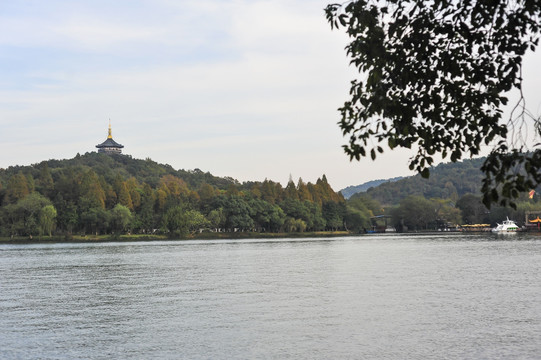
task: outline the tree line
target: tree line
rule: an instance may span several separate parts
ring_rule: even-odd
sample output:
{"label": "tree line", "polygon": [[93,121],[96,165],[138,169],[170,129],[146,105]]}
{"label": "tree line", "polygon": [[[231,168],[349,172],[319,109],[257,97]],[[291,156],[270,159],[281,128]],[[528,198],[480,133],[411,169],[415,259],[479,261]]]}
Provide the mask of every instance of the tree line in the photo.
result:
{"label": "tree line", "polygon": [[471,224],[487,224],[492,226],[508,217],[521,223],[525,221],[525,213],[531,211],[541,211],[540,195],[540,188],[530,189],[536,191],[532,198],[528,197],[529,192],[525,192],[516,198],[516,208],[494,204],[488,209],[483,202],[481,189],[483,178],[480,168],[486,159],[481,157],[454,163],[443,163],[430,169],[430,176],[427,180],[418,175],[408,177],[394,181],[387,181],[375,187],[369,188],[366,192],[354,195],[347,201],[348,207],[360,198],[368,199],[380,203],[383,210],[374,212],[375,215],[388,215],[387,222],[399,230],[434,230],[456,225]]}
{"label": "tree line", "polygon": [[346,219],[351,218],[343,196],[333,190],[324,175],[313,184],[299,179],[295,184],[291,178],[286,187],[270,180],[240,183],[232,178],[220,178],[197,169],[192,171],[174,170],[171,166],[158,164],[149,159],[140,160],[124,155],[111,156],[97,153],[87,153],[68,160],[52,160],[29,166],[18,166],[0,170],[0,236],[34,236],[58,234],[165,234],[176,237],[203,230],[210,231],[298,232],[332,230],[342,230],[347,228]]}
{"label": "tree line", "polygon": [[421,195],[410,195],[401,199],[398,204],[382,207],[378,200],[374,199],[367,193],[358,193],[350,198],[346,203],[348,208],[354,207],[361,208],[367,204],[373,204],[369,213],[373,215],[382,215],[386,216],[377,220],[373,218],[370,225],[371,229],[380,228],[385,224],[394,227],[398,232],[413,231],[440,230],[454,228],[458,225],[466,225],[483,224],[487,226],[494,226],[508,217],[516,221],[520,225],[525,225],[526,212],[538,212],[541,216],[541,205],[540,196],[536,194],[530,198],[526,193],[516,200],[516,208],[494,205],[488,209],[483,202],[481,194],[467,193],[455,200],[449,197],[437,197],[427,198]]}
{"label": "tree line", "polygon": [[443,164],[433,169],[431,180],[415,176],[390,183],[384,183],[363,193],[357,193],[346,201],[341,194],[334,191],[324,175],[313,184],[300,179],[295,183],[291,178],[285,187],[271,180],[241,183],[230,177],[217,177],[197,169],[190,171],[174,169],[168,165],[159,164],[149,159],[141,160],[124,155],[111,156],[95,153],[87,153],[68,160],[49,160],[30,166],[17,166],[0,170],[0,236],[41,236],[83,234],[103,235],[138,234],[164,234],[170,237],[180,237],[200,231],[231,232],[261,232],[282,233],[344,230],[359,233],[382,225],[374,217],[384,215],[390,225],[401,231],[435,230],[459,224],[494,224],[508,217],[521,221],[527,211],[541,210],[541,203],[537,194],[531,200],[526,194],[519,199],[517,209],[500,206],[485,207],[478,189],[480,180],[478,166],[481,160],[468,160],[461,163]]}

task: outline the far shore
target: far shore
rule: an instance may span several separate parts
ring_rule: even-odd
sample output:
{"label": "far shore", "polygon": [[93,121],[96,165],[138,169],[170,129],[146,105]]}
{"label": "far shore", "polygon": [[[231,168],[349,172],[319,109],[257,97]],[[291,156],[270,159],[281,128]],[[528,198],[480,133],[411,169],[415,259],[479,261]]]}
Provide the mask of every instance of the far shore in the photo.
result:
{"label": "far shore", "polygon": [[333,237],[341,236],[358,235],[358,234],[346,231],[323,231],[319,232],[281,233],[243,232],[206,232],[194,234],[189,234],[182,237],[172,237],[165,235],[146,235],[142,234],[122,235],[118,236],[112,235],[70,235],[36,236],[31,238],[27,236],[11,237],[0,237],[0,244],[43,243],[64,243],[87,242],[120,242],[147,241],[173,241],[196,240],[210,240],[247,239],[258,238],[262,239],[285,238]]}
{"label": "far shore", "polygon": [[[487,231],[451,231],[423,230],[397,233],[393,232],[389,233],[361,233],[345,231],[330,231],[308,232],[282,233],[250,232],[206,232],[186,235],[181,237],[173,237],[166,235],[127,234],[118,236],[112,235],[70,235],[36,236],[31,238],[26,236],[10,237],[0,237],[0,244],[21,244],[44,243],[84,243],[115,242],[160,241],[214,240],[256,239],[295,239],[325,237],[366,236],[389,235],[394,234],[409,235],[456,234],[454,235],[467,234],[471,235],[480,234],[487,234]],[[538,232],[526,231],[521,232],[539,234]]]}

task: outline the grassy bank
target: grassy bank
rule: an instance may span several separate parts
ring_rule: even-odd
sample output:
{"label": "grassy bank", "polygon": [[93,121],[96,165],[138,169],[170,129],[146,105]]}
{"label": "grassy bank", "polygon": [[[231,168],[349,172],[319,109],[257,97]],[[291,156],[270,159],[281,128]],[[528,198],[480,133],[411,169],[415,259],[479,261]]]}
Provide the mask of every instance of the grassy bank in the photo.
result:
{"label": "grassy bank", "polygon": [[283,233],[236,232],[223,232],[219,233],[211,232],[206,232],[194,234],[190,234],[182,237],[172,238],[165,235],[122,235],[118,236],[106,235],[74,235],[68,236],[64,235],[60,236],[22,237],[0,237],[0,243],[41,243],[82,242],[104,242],[119,241],[123,242],[142,241],[177,240],[199,240],[230,239],[244,239],[259,238],[263,239],[286,238],[332,237],[352,235],[346,231],[335,231],[329,232],[323,231],[321,232]]}

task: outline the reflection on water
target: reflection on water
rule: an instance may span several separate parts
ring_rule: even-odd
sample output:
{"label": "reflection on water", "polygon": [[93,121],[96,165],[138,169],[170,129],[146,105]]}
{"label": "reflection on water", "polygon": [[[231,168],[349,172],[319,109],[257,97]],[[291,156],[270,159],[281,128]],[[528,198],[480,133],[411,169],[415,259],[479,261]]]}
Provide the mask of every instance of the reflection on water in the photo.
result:
{"label": "reflection on water", "polygon": [[538,309],[541,298],[538,275],[541,271],[541,239],[533,236],[498,237],[487,235],[442,234],[437,236],[397,235],[352,237],[327,239],[109,243],[0,245],[0,359],[105,359],[152,358],[169,359],[292,358],[298,359],[363,358],[405,359],[410,358],[456,359],[469,358],[536,358],[540,352],[541,313]]}

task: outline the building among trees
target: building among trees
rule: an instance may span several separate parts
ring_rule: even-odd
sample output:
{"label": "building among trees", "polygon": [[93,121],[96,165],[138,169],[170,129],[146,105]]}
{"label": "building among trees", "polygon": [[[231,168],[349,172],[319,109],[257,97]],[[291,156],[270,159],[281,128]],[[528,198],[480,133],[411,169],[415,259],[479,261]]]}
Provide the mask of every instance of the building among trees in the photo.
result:
{"label": "building among trees", "polygon": [[124,146],[120,144],[113,140],[112,135],[111,125],[109,122],[108,136],[106,140],[102,143],[95,146],[98,148],[98,153],[113,154],[120,154],[122,153],[122,149]]}

